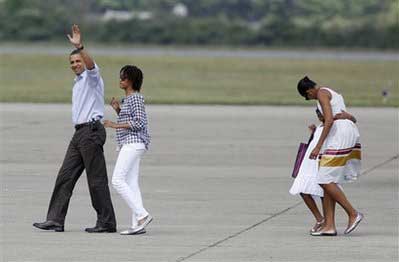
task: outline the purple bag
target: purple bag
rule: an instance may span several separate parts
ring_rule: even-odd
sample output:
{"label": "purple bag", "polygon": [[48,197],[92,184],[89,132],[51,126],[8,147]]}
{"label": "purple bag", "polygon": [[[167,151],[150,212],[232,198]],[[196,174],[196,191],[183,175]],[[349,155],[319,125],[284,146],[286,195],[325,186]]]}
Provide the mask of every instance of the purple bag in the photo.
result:
{"label": "purple bag", "polygon": [[297,154],[295,162],[293,171],[291,176],[295,179],[298,174],[300,167],[305,155],[309,144],[304,143],[300,143]]}
{"label": "purple bag", "polygon": [[295,162],[293,171],[291,176],[294,178],[298,177],[297,176],[301,165],[307,150],[310,143],[313,139],[314,135],[314,133],[312,133],[308,141],[308,143],[300,143],[297,154]]}

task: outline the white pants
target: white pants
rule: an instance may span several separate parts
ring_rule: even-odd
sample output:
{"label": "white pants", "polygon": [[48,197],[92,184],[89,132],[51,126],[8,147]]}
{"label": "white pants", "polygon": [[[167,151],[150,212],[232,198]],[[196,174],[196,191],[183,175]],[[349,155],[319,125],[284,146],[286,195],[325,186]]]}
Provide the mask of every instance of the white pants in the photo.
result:
{"label": "white pants", "polygon": [[132,212],[132,226],[134,229],[137,225],[137,222],[148,215],[148,212],[144,209],[142,199],[141,192],[139,186],[139,168],[141,156],[145,153],[146,150],[144,144],[140,143],[136,143],[134,144],[127,144],[123,145],[119,153],[113,174],[112,180],[112,184],[115,189],[121,196],[126,202]]}

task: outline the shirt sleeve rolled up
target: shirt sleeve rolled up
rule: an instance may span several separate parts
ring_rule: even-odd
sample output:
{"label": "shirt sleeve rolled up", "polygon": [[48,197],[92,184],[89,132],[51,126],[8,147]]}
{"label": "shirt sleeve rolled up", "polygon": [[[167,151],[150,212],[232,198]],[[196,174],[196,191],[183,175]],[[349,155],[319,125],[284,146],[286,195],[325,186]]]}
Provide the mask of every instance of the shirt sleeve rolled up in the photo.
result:
{"label": "shirt sleeve rolled up", "polygon": [[129,102],[129,107],[132,118],[131,117],[128,123],[133,131],[138,131],[144,129],[144,128],[146,124],[146,119],[144,103],[144,99],[140,96],[133,96],[131,100]]}
{"label": "shirt sleeve rolled up", "polygon": [[87,75],[91,83],[90,82],[90,86],[94,88],[99,87],[99,85],[101,78],[99,67],[98,68],[97,64],[94,64],[94,68],[89,70],[90,69],[86,69],[87,73]]}

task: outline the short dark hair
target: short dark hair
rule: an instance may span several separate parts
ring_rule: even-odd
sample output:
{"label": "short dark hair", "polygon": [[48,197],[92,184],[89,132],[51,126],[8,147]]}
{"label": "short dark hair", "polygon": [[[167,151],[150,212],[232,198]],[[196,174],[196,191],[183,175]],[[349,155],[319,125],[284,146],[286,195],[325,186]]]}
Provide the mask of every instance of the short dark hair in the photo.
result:
{"label": "short dark hair", "polygon": [[131,81],[132,83],[133,90],[138,91],[140,91],[143,81],[143,72],[137,67],[133,65],[126,65],[120,69],[120,75],[121,79],[127,79]]}
{"label": "short dark hair", "polygon": [[306,91],[310,89],[315,88],[317,84],[306,76],[300,80],[297,85],[297,89],[300,95],[304,97],[305,97],[306,100],[310,100],[309,99],[307,96]]}
{"label": "short dark hair", "polygon": [[78,49],[74,49],[70,54],[70,56],[77,54],[80,54],[80,50]]}

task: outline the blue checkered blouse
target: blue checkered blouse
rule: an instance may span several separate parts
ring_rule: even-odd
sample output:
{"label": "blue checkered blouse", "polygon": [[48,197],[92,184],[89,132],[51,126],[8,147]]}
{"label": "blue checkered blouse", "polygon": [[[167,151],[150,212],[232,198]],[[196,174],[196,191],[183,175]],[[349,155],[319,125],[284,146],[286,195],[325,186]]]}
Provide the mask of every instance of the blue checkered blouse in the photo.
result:
{"label": "blue checkered blouse", "polygon": [[139,143],[144,143],[147,150],[150,143],[150,137],[148,131],[148,126],[147,117],[144,104],[144,97],[139,93],[135,93],[122,99],[121,109],[118,116],[117,121],[118,124],[123,123],[129,123],[130,128],[116,128],[116,137],[117,143],[120,149],[124,144]]}

